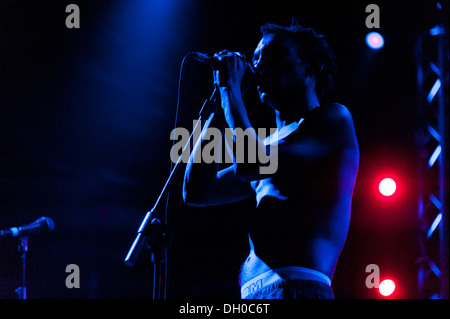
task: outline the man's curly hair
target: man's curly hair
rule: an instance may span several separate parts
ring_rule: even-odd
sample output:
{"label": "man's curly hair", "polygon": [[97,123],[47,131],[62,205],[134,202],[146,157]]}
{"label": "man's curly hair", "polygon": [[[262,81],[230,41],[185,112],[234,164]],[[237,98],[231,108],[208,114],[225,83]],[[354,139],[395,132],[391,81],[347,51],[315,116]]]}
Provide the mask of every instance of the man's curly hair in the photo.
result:
{"label": "man's curly hair", "polygon": [[336,58],[332,50],[328,45],[326,36],[319,34],[312,28],[305,28],[298,24],[297,20],[294,17],[290,26],[283,26],[271,23],[267,23],[260,28],[262,35],[273,34],[277,37],[288,40],[292,43],[297,46],[299,57],[310,65],[309,74],[314,74],[316,82],[316,93],[319,99],[323,98],[333,89],[334,85],[333,77],[337,71]]}

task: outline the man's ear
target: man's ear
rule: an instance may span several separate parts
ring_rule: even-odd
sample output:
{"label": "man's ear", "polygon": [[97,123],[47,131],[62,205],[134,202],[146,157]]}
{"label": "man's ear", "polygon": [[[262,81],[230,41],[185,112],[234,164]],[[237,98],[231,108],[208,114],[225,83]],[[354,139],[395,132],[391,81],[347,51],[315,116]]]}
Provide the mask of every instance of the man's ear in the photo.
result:
{"label": "man's ear", "polygon": [[322,73],[323,67],[324,69],[324,64],[320,62],[315,62],[317,63],[309,64],[305,71],[307,76],[311,76],[318,75],[321,71]]}
{"label": "man's ear", "polygon": [[316,71],[314,66],[310,64],[308,64],[308,65],[305,69],[305,75],[308,77],[313,77],[315,75]]}

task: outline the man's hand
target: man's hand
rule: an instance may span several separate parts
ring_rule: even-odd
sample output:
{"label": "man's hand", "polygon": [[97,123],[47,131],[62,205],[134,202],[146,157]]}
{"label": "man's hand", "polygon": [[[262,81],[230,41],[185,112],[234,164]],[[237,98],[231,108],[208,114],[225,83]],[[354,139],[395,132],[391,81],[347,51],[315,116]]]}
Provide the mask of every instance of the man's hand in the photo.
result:
{"label": "man's hand", "polygon": [[248,69],[249,65],[245,57],[242,53],[236,52],[229,52],[228,50],[224,50],[214,55],[220,62],[219,70],[214,71],[214,83],[220,87],[225,87],[231,90],[237,90],[236,92],[246,93],[245,92],[249,87],[244,88],[242,87],[244,76]]}

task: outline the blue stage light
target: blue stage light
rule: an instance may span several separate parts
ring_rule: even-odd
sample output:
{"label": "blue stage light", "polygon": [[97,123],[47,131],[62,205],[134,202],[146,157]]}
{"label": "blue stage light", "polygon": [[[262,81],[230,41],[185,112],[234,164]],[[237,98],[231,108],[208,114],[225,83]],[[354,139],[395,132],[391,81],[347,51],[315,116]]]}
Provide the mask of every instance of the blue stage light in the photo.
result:
{"label": "blue stage light", "polygon": [[427,98],[428,103],[432,103],[431,102],[436,95],[441,86],[441,82],[440,79],[437,79],[430,91],[427,97]]}
{"label": "blue stage light", "polygon": [[431,167],[434,165],[437,159],[441,153],[442,152],[442,148],[441,145],[438,145],[431,156],[428,163],[428,166]]}
{"label": "blue stage light", "polygon": [[436,217],[429,229],[427,233],[427,238],[430,238],[433,233],[439,225],[442,219],[442,213],[439,213]]}
{"label": "blue stage light", "polygon": [[367,34],[366,38],[366,42],[369,47],[374,50],[376,50],[381,49],[384,45],[384,39],[381,34],[380,34],[377,32],[371,32]]}

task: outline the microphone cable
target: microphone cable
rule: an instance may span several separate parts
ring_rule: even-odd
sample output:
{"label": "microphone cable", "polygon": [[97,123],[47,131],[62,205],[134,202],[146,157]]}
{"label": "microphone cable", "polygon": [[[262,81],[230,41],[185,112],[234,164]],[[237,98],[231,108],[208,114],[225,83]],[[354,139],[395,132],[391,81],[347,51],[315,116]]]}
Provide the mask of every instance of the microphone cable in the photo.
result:
{"label": "microphone cable", "polygon": [[[178,79],[177,98],[175,117],[174,124],[174,136],[176,136],[175,134],[177,127],[178,118],[180,103],[181,96],[181,92],[182,76],[185,62],[188,57],[191,56],[191,51],[183,57],[180,67]],[[165,262],[164,265],[164,290],[163,294],[165,299],[167,299],[167,281],[168,275],[167,277],[168,269],[168,251],[167,248],[164,252],[165,256],[164,257]],[[168,223],[168,212],[169,200],[170,190],[167,191],[165,210],[164,215],[164,224],[167,225]],[[173,167],[173,163],[172,159],[174,158],[172,153],[171,154],[170,167],[169,174],[172,173]],[[174,138],[172,146],[172,152],[174,151],[175,140]]]}

